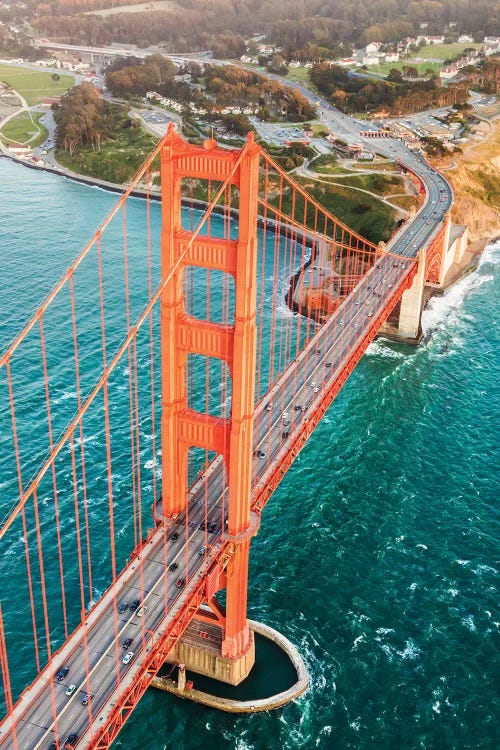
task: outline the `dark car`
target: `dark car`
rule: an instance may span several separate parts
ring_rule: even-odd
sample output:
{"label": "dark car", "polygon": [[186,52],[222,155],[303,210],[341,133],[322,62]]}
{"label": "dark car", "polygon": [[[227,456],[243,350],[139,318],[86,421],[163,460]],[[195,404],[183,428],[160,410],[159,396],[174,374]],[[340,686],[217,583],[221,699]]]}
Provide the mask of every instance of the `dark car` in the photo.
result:
{"label": "dark car", "polygon": [[174,532],[169,536],[170,541],[174,542],[178,540],[179,536],[180,535],[176,532]]}
{"label": "dark car", "polygon": [[174,571],[178,569],[178,565],[176,562],[172,562],[169,567],[169,571],[173,572]]}
{"label": "dark car", "polygon": [[332,362],[326,362],[325,364],[325,368],[326,367],[328,368],[332,366]]}
{"label": "dark car", "polygon": [[217,524],[213,522],[211,522],[207,524],[207,531],[212,534],[217,532],[218,528]]}
{"label": "dark car", "polygon": [[264,451],[260,450],[255,450],[253,455],[256,457],[260,458],[264,458],[266,457],[266,453]]}
{"label": "dark car", "polygon": [[67,738],[64,744],[64,748],[68,750],[72,750],[75,746],[78,739],[78,734],[76,733],[71,733]]}
{"label": "dark car", "polygon": [[122,614],[127,610],[128,606],[128,604],[123,602],[118,606],[118,614]]}
{"label": "dark car", "polygon": [[282,434],[283,439],[285,439],[289,437],[290,433],[289,431],[284,431]]}
{"label": "dark car", "polygon": [[93,694],[86,693],[81,701],[81,704],[85,706],[92,700],[93,696]]}
{"label": "dark car", "polygon": [[185,586],[185,579],[183,578],[179,578],[176,582],[176,587],[179,588]]}
{"label": "dark car", "polygon": [[57,681],[62,682],[69,672],[69,667],[65,666],[66,667],[61,668],[57,674],[56,677]]}
{"label": "dark car", "polygon": [[134,600],[129,604],[129,608],[131,611],[135,611],[139,608],[140,604],[140,600],[136,600],[138,599]]}
{"label": "dark car", "polygon": [[272,409],[272,402],[268,402],[265,407],[266,412],[267,411],[271,411]]}
{"label": "dark car", "polygon": [[126,639],[125,639],[122,645],[123,649],[128,649],[130,646],[133,640],[134,639],[130,637]]}

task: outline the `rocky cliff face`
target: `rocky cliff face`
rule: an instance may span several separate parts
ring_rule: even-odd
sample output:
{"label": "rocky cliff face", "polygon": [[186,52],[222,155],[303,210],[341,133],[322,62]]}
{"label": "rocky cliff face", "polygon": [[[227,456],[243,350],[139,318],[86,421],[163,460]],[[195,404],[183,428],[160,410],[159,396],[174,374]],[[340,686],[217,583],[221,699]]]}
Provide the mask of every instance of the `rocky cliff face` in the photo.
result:
{"label": "rocky cliff face", "polygon": [[452,213],[452,221],[458,224],[468,224],[471,241],[500,236],[500,120],[491,122],[492,129],[482,123],[479,133],[482,138],[464,150],[464,154],[454,155],[456,167],[445,171],[445,175],[450,181],[455,192],[455,201]]}

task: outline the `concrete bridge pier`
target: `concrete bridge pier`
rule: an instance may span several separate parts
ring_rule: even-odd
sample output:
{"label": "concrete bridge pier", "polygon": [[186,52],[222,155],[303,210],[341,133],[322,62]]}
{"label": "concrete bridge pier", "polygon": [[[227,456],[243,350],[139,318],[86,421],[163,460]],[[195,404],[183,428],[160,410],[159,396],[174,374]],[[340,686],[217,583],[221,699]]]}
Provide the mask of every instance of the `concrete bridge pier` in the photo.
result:
{"label": "concrete bridge pier", "polygon": [[216,600],[212,599],[208,606],[204,605],[200,608],[183,635],[169,654],[167,658],[167,663],[182,665],[188,671],[235,686],[241,683],[249,674],[255,662],[255,644],[252,630],[249,628],[249,642],[245,650],[236,656],[225,656],[223,645],[225,637],[225,613]]}

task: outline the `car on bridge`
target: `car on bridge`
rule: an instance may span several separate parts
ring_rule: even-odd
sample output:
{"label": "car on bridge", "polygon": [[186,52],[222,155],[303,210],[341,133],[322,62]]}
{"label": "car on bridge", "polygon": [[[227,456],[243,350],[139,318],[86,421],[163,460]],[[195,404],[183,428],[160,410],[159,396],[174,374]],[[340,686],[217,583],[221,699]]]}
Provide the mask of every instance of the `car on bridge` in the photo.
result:
{"label": "car on bridge", "polygon": [[128,649],[133,641],[133,638],[129,637],[130,638],[125,639],[122,645],[123,649]]}
{"label": "car on bridge", "polygon": [[59,670],[59,671],[56,676],[56,680],[59,682],[62,682],[69,672],[70,671],[69,667],[65,666]]}
{"label": "car on bridge", "polygon": [[81,701],[81,703],[83,706],[87,706],[89,704],[93,697],[93,694],[89,693],[86,693]]}
{"label": "car on bridge", "polygon": [[134,655],[134,652],[132,651],[128,651],[122,659],[122,663],[126,665],[127,664],[130,662]]}
{"label": "car on bridge", "polygon": [[67,688],[65,692],[66,696],[70,696],[74,693],[76,689],[76,685],[74,684],[70,684]]}

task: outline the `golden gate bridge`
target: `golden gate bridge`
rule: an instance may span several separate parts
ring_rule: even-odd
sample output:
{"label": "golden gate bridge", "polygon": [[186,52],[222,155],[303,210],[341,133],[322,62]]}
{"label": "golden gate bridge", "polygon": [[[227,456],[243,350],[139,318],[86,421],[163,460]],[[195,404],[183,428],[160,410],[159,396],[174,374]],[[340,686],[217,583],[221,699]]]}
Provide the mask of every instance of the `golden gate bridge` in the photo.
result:
{"label": "golden gate bridge", "polygon": [[[400,254],[369,242],[324,209],[284,172],[250,136],[242,150],[223,150],[212,140],[199,147],[186,143],[171,127],[101,226],[47,298],[0,358],[3,466],[17,495],[1,526],[3,576],[23,575],[16,600],[2,596],[0,607],[0,657],[6,715],[0,726],[0,748],[108,748],[192,621],[208,617],[222,632],[216,662],[226,681],[237,684],[251,671],[255,648],[247,617],[248,560],[251,540],[259,528],[262,511],[273,492],[375,336],[413,282],[420,266],[417,250]],[[284,302],[306,289],[307,270],[320,253],[329,261],[334,279],[325,323],[318,325],[312,309],[294,315]],[[427,275],[435,274],[443,234],[429,244]],[[11,666],[20,643],[28,685],[20,684]],[[161,226],[158,220],[153,186],[161,185]],[[204,648],[199,644],[191,652],[194,667]],[[129,639],[134,644],[127,662],[122,645]],[[30,614],[20,627],[16,617],[19,610]],[[214,597],[225,589],[225,609]],[[135,192],[142,194],[139,217]]]}

